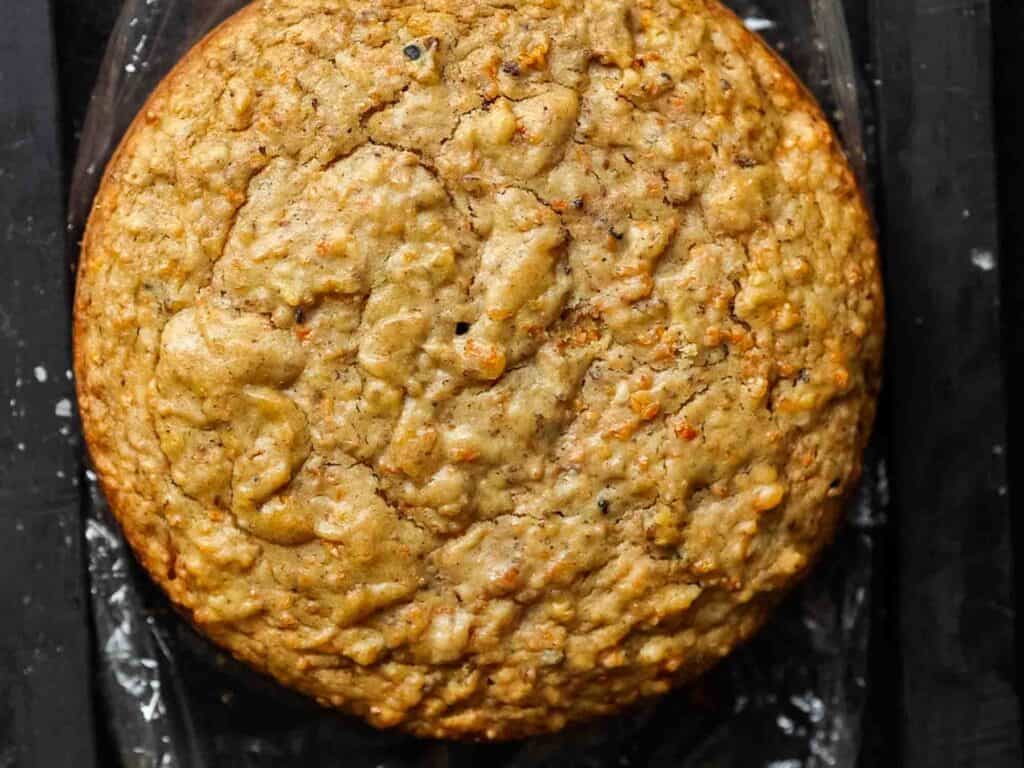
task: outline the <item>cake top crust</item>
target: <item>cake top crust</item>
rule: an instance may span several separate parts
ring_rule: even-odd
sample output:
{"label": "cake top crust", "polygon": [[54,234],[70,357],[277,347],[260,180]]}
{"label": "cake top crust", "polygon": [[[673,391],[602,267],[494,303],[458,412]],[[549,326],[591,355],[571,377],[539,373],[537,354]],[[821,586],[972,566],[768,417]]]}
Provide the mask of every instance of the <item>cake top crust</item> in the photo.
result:
{"label": "cake top crust", "polygon": [[107,170],[87,232],[76,298],[76,369],[86,440],[113,509],[145,567],[198,627],[233,654],[328,705],[425,736],[519,737],[608,712],[696,676],[750,635],[833,535],[843,498],[857,479],[879,384],[883,304],[872,228],[856,182],[819,107],[774,54],[714,0],[549,0],[511,4],[478,0],[264,0],[242,10],[191,51],[148,101]]}

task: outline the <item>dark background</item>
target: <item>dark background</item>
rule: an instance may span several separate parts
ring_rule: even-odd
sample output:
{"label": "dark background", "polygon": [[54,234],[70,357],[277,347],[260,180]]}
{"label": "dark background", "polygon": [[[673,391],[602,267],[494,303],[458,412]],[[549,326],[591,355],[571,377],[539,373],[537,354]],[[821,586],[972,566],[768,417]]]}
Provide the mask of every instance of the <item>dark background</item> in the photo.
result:
{"label": "dark background", "polygon": [[[1024,568],[1013,571],[1013,552],[1022,552],[1024,522],[1014,513],[1024,488],[1023,407],[1007,394],[1022,391],[1016,362],[1024,345],[1024,101],[1018,96],[1024,67],[1024,2],[1010,0],[847,0],[855,47],[880,130],[868,140],[877,160],[874,197],[886,265],[889,331],[886,389],[880,418],[886,422],[892,503],[876,597],[863,766],[997,768],[1022,765],[1015,638],[1021,631],[1018,607]],[[0,0],[0,768],[111,765],[101,713],[94,704],[80,520],[81,449],[70,421],[53,404],[73,397],[67,362],[68,322],[63,208],[79,130],[107,36],[121,4],[116,0]],[[18,378],[33,376],[38,364],[47,370],[47,381],[22,393]],[[972,255],[991,251],[998,267],[983,272],[972,261]],[[66,426],[67,439],[35,443]]]}

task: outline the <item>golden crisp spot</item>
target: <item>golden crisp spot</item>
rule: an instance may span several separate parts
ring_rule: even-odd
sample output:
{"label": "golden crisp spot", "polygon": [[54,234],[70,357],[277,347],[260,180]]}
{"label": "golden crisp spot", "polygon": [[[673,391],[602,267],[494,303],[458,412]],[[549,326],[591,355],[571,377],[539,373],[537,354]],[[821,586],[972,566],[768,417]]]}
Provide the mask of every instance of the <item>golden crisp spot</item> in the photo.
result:
{"label": "golden crisp spot", "polygon": [[661,409],[661,404],[656,400],[654,395],[648,391],[634,393],[630,398],[630,406],[634,413],[638,415],[642,420],[648,421],[653,420],[659,413]]}
{"label": "golden crisp spot", "polygon": [[695,439],[700,435],[699,431],[689,424],[686,420],[678,422],[674,428],[675,433],[681,440],[691,441]]}
{"label": "golden crisp spot", "polygon": [[755,491],[753,500],[755,510],[760,511],[766,511],[776,508],[781,503],[785,493],[785,488],[781,484],[775,483],[770,485],[762,486]]}
{"label": "golden crisp spot", "polygon": [[472,339],[467,340],[463,348],[466,370],[472,375],[485,380],[497,380],[505,370],[506,364],[505,352],[497,345],[489,342]]}
{"label": "golden crisp spot", "polygon": [[527,3],[439,0],[428,5],[345,0],[259,0],[231,19],[184,59],[147,103],[106,172],[84,242],[75,307],[76,381],[87,440],[110,503],[145,567],[198,626],[235,655],[327,705],[424,736],[505,739],[543,732],[611,712],[695,678],[749,635],[831,539],[871,429],[882,346],[882,302],[872,229],[853,178],[823,115],[776,56],[714,0],[546,0]]}

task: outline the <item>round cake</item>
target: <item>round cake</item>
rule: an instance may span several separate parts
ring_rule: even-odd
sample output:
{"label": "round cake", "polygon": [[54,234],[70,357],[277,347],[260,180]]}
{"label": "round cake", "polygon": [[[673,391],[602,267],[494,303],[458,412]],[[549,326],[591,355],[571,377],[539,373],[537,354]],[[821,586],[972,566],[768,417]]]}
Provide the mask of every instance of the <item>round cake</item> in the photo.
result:
{"label": "round cake", "polygon": [[262,0],[216,29],[178,65],[143,108],[106,172],[84,241],[75,312],[75,366],[86,438],[107,497],[139,559],[185,615],[218,645],[284,684],[373,723],[429,736],[501,739],[547,731],[615,710],[696,677],[750,636],[831,539],[859,470],[879,384],[883,307],[872,226],[853,175],[820,109],[781,61],[716,0],[540,0],[510,4],[470,0]]}

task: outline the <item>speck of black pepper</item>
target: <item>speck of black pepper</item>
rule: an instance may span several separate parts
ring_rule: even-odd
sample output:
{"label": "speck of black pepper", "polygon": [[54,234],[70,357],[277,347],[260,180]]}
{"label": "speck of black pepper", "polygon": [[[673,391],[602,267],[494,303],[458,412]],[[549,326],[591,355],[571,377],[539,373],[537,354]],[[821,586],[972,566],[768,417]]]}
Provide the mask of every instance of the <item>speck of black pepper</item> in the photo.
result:
{"label": "speck of black pepper", "polygon": [[504,73],[513,76],[519,76],[521,73],[520,67],[517,62],[509,60],[504,62],[501,68]]}
{"label": "speck of black pepper", "polygon": [[312,106],[315,111],[319,108],[319,101],[318,99],[314,97],[311,101]]}
{"label": "speck of black pepper", "polygon": [[303,307],[298,307],[295,311],[294,316],[295,322],[300,325],[304,324],[306,320],[306,316]]}
{"label": "speck of black pepper", "polygon": [[421,57],[422,52],[419,46],[411,43],[403,48],[403,53],[408,60],[415,61]]}
{"label": "speck of black pepper", "polygon": [[466,334],[470,329],[470,323],[464,321],[460,321],[456,323],[455,330],[455,334],[460,336]]}
{"label": "speck of black pepper", "polygon": [[624,236],[624,233],[618,231],[613,227],[609,227],[608,231],[611,236],[617,240],[622,240]]}
{"label": "speck of black pepper", "polygon": [[840,479],[836,478],[831,481],[828,487],[833,490],[840,488],[841,483]]}
{"label": "speck of black pepper", "polygon": [[267,150],[265,146],[260,146],[259,145],[258,150],[260,154],[266,156],[267,152]]}
{"label": "speck of black pepper", "polygon": [[610,503],[607,499],[603,498],[598,498],[597,504],[601,514],[608,514],[610,507]]}
{"label": "speck of black pepper", "polygon": [[729,81],[725,79],[721,79],[720,82],[721,86],[724,91],[731,91],[733,86]]}
{"label": "speck of black pepper", "polygon": [[582,197],[576,197],[572,202],[572,207],[577,210],[583,209],[585,202]]}

